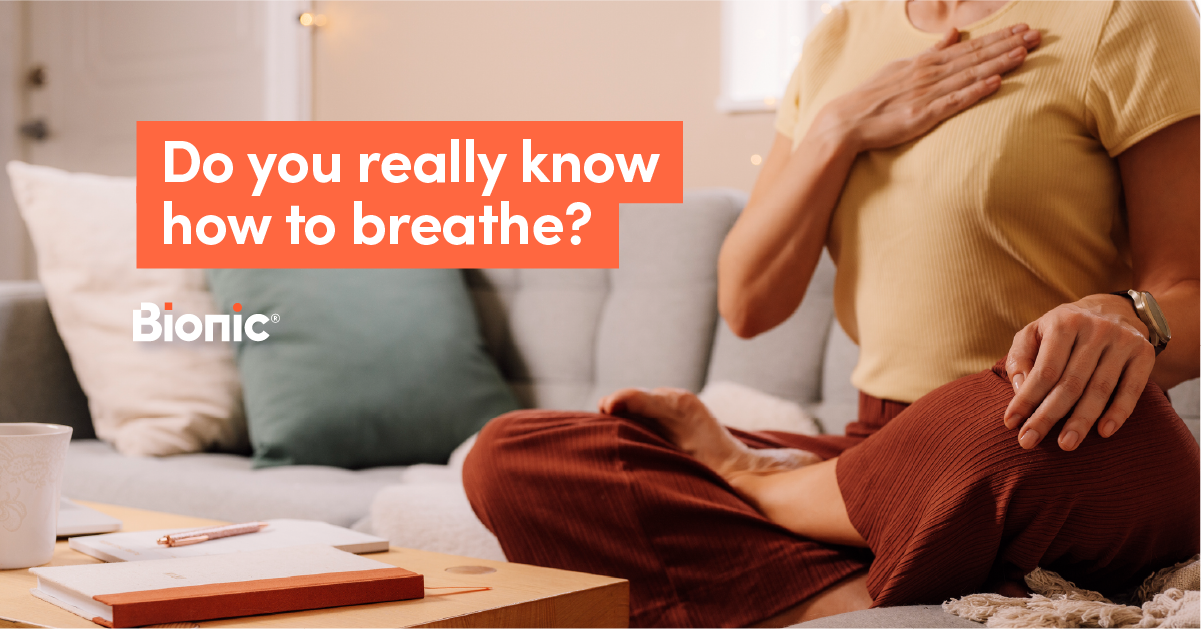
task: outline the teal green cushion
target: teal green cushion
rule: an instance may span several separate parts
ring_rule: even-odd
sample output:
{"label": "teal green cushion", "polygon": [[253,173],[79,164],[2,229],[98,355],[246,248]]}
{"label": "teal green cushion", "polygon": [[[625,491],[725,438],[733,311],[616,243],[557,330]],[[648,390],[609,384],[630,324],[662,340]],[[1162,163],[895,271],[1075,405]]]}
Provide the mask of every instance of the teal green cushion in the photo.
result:
{"label": "teal green cushion", "polygon": [[452,450],[484,425],[490,418],[518,408],[517,402],[485,349],[472,303],[460,270],[221,269],[208,271],[210,287],[224,313],[240,302],[244,319],[257,312],[279,321],[254,326],[271,335],[260,343],[243,338],[236,346],[255,467],[310,464],[352,468],[446,462]]}

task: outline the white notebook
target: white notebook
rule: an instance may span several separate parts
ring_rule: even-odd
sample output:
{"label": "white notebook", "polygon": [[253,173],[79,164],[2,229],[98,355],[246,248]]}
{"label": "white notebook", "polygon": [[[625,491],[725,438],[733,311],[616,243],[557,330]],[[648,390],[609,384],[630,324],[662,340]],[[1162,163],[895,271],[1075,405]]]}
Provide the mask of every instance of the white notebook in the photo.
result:
{"label": "white notebook", "polygon": [[[122,627],[304,609],[368,602],[422,597],[422,576],[393,566],[324,546],[312,545],[254,551],[222,556],[208,556],[166,560],[34,568],[29,571],[39,579],[31,594],[101,625]],[[382,594],[366,591],[373,582],[398,583]],[[347,584],[353,587],[324,591],[320,589]],[[291,592],[291,600],[279,600]],[[247,600],[260,595],[263,600]]]}
{"label": "white notebook", "polygon": [[121,521],[90,508],[75,503],[64,497],[60,499],[57,524],[57,536],[64,537],[119,531],[122,526]]}
{"label": "white notebook", "polygon": [[389,544],[386,539],[319,521],[307,520],[278,519],[265,521],[270,525],[259,532],[223,538],[191,545],[172,547],[157,544],[157,539],[165,535],[191,529],[165,529],[153,531],[128,532],[70,538],[68,547],[106,562],[139,561],[217,555],[314,544],[330,546],[343,551],[357,554],[388,551]]}

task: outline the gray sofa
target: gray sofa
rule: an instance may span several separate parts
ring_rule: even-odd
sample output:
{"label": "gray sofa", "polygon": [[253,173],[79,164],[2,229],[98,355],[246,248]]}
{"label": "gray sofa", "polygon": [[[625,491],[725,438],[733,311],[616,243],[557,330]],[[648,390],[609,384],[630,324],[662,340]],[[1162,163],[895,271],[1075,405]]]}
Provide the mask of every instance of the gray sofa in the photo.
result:
{"label": "gray sofa", "polygon": [[[826,432],[838,434],[855,415],[858,395],[848,380],[858,352],[833,319],[832,298],[833,264],[824,258],[801,307],[785,324],[753,340],[737,339],[721,321],[716,310],[716,258],[721,242],[745,201],[740,193],[718,190],[686,193],[683,205],[625,205],[621,211],[621,269],[612,270],[466,270],[489,349],[520,398],[529,407],[592,409],[599,396],[625,386],[676,386],[698,391],[709,381],[734,381],[798,403],[818,419]],[[233,521],[273,518],[313,518],[384,535],[397,545],[478,556],[499,556],[499,547],[470,511],[457,479],[467,443],[446,464],[350,471],[313,465],[253,470],[246,455],[208,452],[157,459],[123,457],[94,438],[86,403],[37,282],[0,282],[0,422],[35,421],[73,425],[77,431],[68,456],[64,496]],[[844,623],[881,626],[962,626],[966,621],[946,615],[936,608],[877,610],[819,621],[813,626],[853,626]],[[1196,436],[1198,423],[1198,388],[1195,380],[1172,391],[1173,402]]]}

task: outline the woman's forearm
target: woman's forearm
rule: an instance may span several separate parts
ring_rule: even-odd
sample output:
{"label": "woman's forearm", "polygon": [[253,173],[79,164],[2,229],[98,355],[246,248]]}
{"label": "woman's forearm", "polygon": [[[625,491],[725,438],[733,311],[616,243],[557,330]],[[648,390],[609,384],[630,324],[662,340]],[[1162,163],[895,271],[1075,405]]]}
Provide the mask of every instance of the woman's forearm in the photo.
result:
{"label": "woman's forearm", "polygon": [[1166,348],[1156,359],[1150,378],[1162,387],[1167,388],[1199,375],[1199,314],[1198,235],[1201,231],[1197,206],[1201,193],[1197,177],[1200,119],[1194,116],[1169,126],[1142,140],[1118,156],[1127,215],[1133,271],[1133,288],[1152,293],[1164,314],[1173,336]]}
{"label": "woman's forearm", "polygon": [[757,190],[724,242],[719,259],[719,309],[730,327],[739,336],[750,337],[773,327],[787,318],[800,303],[824,246],[831,216],[857,153],[840,133],[815,129],[808,133],[789,155],[782,171],[761,190]]}
{"label": "woman's forearm", "polygon": [[1188,380],[1198,377],[1201,364],[1201,309],[1199,303],[1201,292],[1197,279],[1176,283],[1158,292],[1153,288],[1142,289],[1152,293],[1164,314],[1172,333],[1172,339],[1157,358],[1151,379],[1166,390]]}

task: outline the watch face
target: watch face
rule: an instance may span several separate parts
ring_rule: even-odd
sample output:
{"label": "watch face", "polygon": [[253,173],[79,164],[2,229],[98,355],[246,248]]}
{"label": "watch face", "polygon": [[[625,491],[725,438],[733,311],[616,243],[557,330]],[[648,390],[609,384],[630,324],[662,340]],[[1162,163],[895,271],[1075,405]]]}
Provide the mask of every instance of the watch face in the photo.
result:
{"label": "watch face", "polygon": [[1151,293],[1147,292],[1142,292],[1146,305],[1146,309],[1154,322],[1162,342],[1165,343],[1171,338],[1171,332],[1167,322],[1157,302]]}

